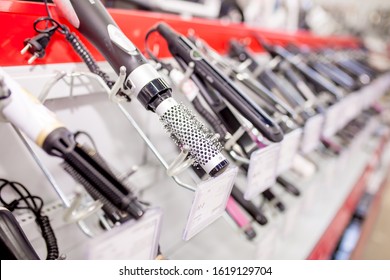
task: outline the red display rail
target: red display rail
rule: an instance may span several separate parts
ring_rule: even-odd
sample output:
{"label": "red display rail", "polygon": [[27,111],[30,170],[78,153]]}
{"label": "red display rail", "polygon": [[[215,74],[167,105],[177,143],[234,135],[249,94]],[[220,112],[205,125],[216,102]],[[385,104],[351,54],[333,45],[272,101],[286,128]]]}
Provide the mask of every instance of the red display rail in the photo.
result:
{"label": "red display rail", "polygon": [[345,201],[335,216],[310,254],[307,259],[312,260],[325,260],[330,259],[338,243],[352,216],[355,211],[359,201],[362,196],[367,185],[368,179],[374,170],[382,153],[384,148],[389,140],[389,136],[385,135],[381,140],[377,148],[374,152],[372,158]]}
{"label": "red display rail", "polygon": [[[187,34],[190,29],[194,30],[197,35],[207,41],[213,48],[222,53],[226,50],[228,41],[232,38],[245,39],[254,51],[261,51],[261,48],[254,39],[255,32],[271,43],[276,43],[284,45],[290,42],[300,45],[304,44],[313,47],[325,46],[346,47],[355,47],[359,44],[355,38],[347,37],[318,37],[306,32],[291,33],[270,31],[265,29],[254,28],[241,24],[229,24],[214,20],[208,20],[195,18],[187,19],[174,15],[126,10],[110,9],[110,13],[127,36],[142,50],[144,49],[144,40],[146,32],[158,22],[164,21],[183,34]],[[32,24],[39,17],[47,15],[43,3],[38,3],[15,1],[6,1],[0,0],[0,23],[2,27],[0,34],[1,49],[0,66],[27,65],[28,56],[21,56],[20,51],[23,47],[23,41],[35,35]],[[61,35],[55,34],[44,59],[39,59],[33,64],[42,64],[76,62],[81,61]],[[97,60],[103,60],[102,56],[84,39],[83,40]],[[54,18],[58,20],[59,16],[54,6],[49,6]],[[161,56],[169,56],[168,50],[163,46],[159,52]],[[67,23],[65,19],[59,18],[62,23]]]}

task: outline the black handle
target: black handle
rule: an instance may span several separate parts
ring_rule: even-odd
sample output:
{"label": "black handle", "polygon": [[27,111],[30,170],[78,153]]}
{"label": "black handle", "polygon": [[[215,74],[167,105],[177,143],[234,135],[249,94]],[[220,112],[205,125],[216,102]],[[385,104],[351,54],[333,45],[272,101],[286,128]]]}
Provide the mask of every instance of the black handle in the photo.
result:
{"label": "black handle", "polygon": [[102,54],[111,65],[117,73],[119,73],[119,69],[122,65],[126,67],[129,74],[141,64],[148,63],[145,58],[135,46],[120,30],[115,22],[109,14],[103,4],[98,0],[90,1],[70,0],[73,10],[65,10],[61,4],[62,2],[66,2],[68,1],[55,0],[56,5],[75,26]]}

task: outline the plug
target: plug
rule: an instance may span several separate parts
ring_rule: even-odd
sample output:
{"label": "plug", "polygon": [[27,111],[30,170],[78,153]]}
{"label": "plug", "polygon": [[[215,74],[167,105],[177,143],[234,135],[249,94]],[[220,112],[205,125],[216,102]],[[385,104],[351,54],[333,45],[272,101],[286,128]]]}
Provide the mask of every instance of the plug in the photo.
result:
{"label": "plug", "polygon": [[45,55],[45,50],[51,38],[53,33],[49,32],[43,32],[45,33],[40,33],[37,35],[31,38],[24,40],[24,44],[25,46],[21,51],[21,55],[23,55],[28,51],[33,56],[28,60],[28,64],[32,64],[37,58],[43,58]]}

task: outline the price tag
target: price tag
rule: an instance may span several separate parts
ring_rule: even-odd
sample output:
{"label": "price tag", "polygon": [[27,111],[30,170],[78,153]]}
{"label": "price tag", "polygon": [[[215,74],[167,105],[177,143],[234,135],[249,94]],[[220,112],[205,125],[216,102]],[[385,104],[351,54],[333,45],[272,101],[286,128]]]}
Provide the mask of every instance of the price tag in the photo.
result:
{"label": "price tag", "polygon": [[323,136],[327,138],[331,137],[337,132],[339,128],[340,108],[340,103],[337,103],[328,108],[328,109],[326,113],[325,120],[324,128],[322,134],[323,132]]}
{"label": "price tag", "polygon": [[224,213],[238,170],[237,166],[229,169],[217,177],[209,179],[200,183],[197,187],[192,205],[184,232],[183,237],[185,241],[189,240],[221,216]]}
{"label": "price tag", "polygon": [[275,183],[276,179],[276,174],[279,155],[280,149],[280,143],[274,143],[270,145],[255,152],[251,155],[248,173],[247,178],[247,187],[243,197],[248,200],[249,200],[256,196],[262,192]]}
{"label": "price tag", "polygon": [[87,246],[87,250],[88,259],[99,260],[140,260],[155,259],[157,252],[161,228],[162,211],[159,209],[149,209],[140,220],[131,220],[111,230],[91,239]]}
{"label": "price tag", "polygon": [[340,116],[341,119],[339,129],[341,129],[357,116],[360,114],[362,107],[359,99],[359,95],[357,94],[350,94],[343,100],[342,105]]}
{"label": "price tag", "polygon": [[288,170],[291,166],[294,158],[297,152],[299,147],[302,134],[302,129],[298,128],[300,129],[296,129],[285,135],[283,141],[281,142],[281,146],[280,150],[278,163],[277,168],[277,174],[279,175],[284,172]]}
{"label": "price tag", "polygon": [[373,101],[373,94],[372,89],[368,88],[370,87],[365,87],[360,90],[360,94],[359,94],[362,101],[362,105],[363,109],[368,109],[371,105]]}
{"label": "price tag", "polygon": [[302,138],[300,150],[301,150],[303,154],[305,154],[309,153],[315,149],[319,145],[324,121],[324,116],[319,114],[308,119],[305,125]]}

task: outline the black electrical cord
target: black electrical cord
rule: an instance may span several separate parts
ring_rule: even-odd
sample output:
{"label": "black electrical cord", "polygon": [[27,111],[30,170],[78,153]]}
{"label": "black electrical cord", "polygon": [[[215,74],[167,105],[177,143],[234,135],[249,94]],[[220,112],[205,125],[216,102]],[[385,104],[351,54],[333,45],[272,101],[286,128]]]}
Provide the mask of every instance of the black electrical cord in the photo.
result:
{"label": "black electrical cord", "polygon": [[[48,34],[50,38],[57,31],[63,35],[71,45],[76,52],[85,63],[90,71],[95,74],[102,78],[109,88],[112,88],[115,82],[111,80],[105,72],[101,70],[93,56],[81,41],[75,33],[71,32],[67,26],[60,23],[53,18],[48,7],[48,2],[45,0],[45,4],[47,15],[46,17],[41,17],[34,21],[33,26],[34,30],[38,33],[43,34]],[[44,22],[45,22],[45,29],[39,28],[39,24]]]}
{"label": "black electrical cord", "polygon": [[161,66],[169,71],[170,71],[174,68],[168,63],[165,63],[154,54],[150,49],[148,45],[148,42],[150,37],[152,33],[157,32],[157,30],[156,28],[152,28],[146,33],[144,42],[146,55],[151,59],[157,63],[161,65]]}
{"label": "black electrical cord", "polygon": [[[27,188],[20,183],[6,180],[7,179],[0,178],[0,201],[8,210],[12,212],[16,209],[27,209],[33,212],[35,216],[35,220],[41,230],[42,236],[46,244],[47,252],[46,260],[53,260],[58,259],[59,255],[58,245],[55,234],[51,226],[50,221],[48,216],[42,215],[42,209],[44,204],[42,198],[37,196],[31,195]],[[18,197],[10,202],[6,202],[2,195],[2,191],[7,187],[8,187],[15,192]]]}

